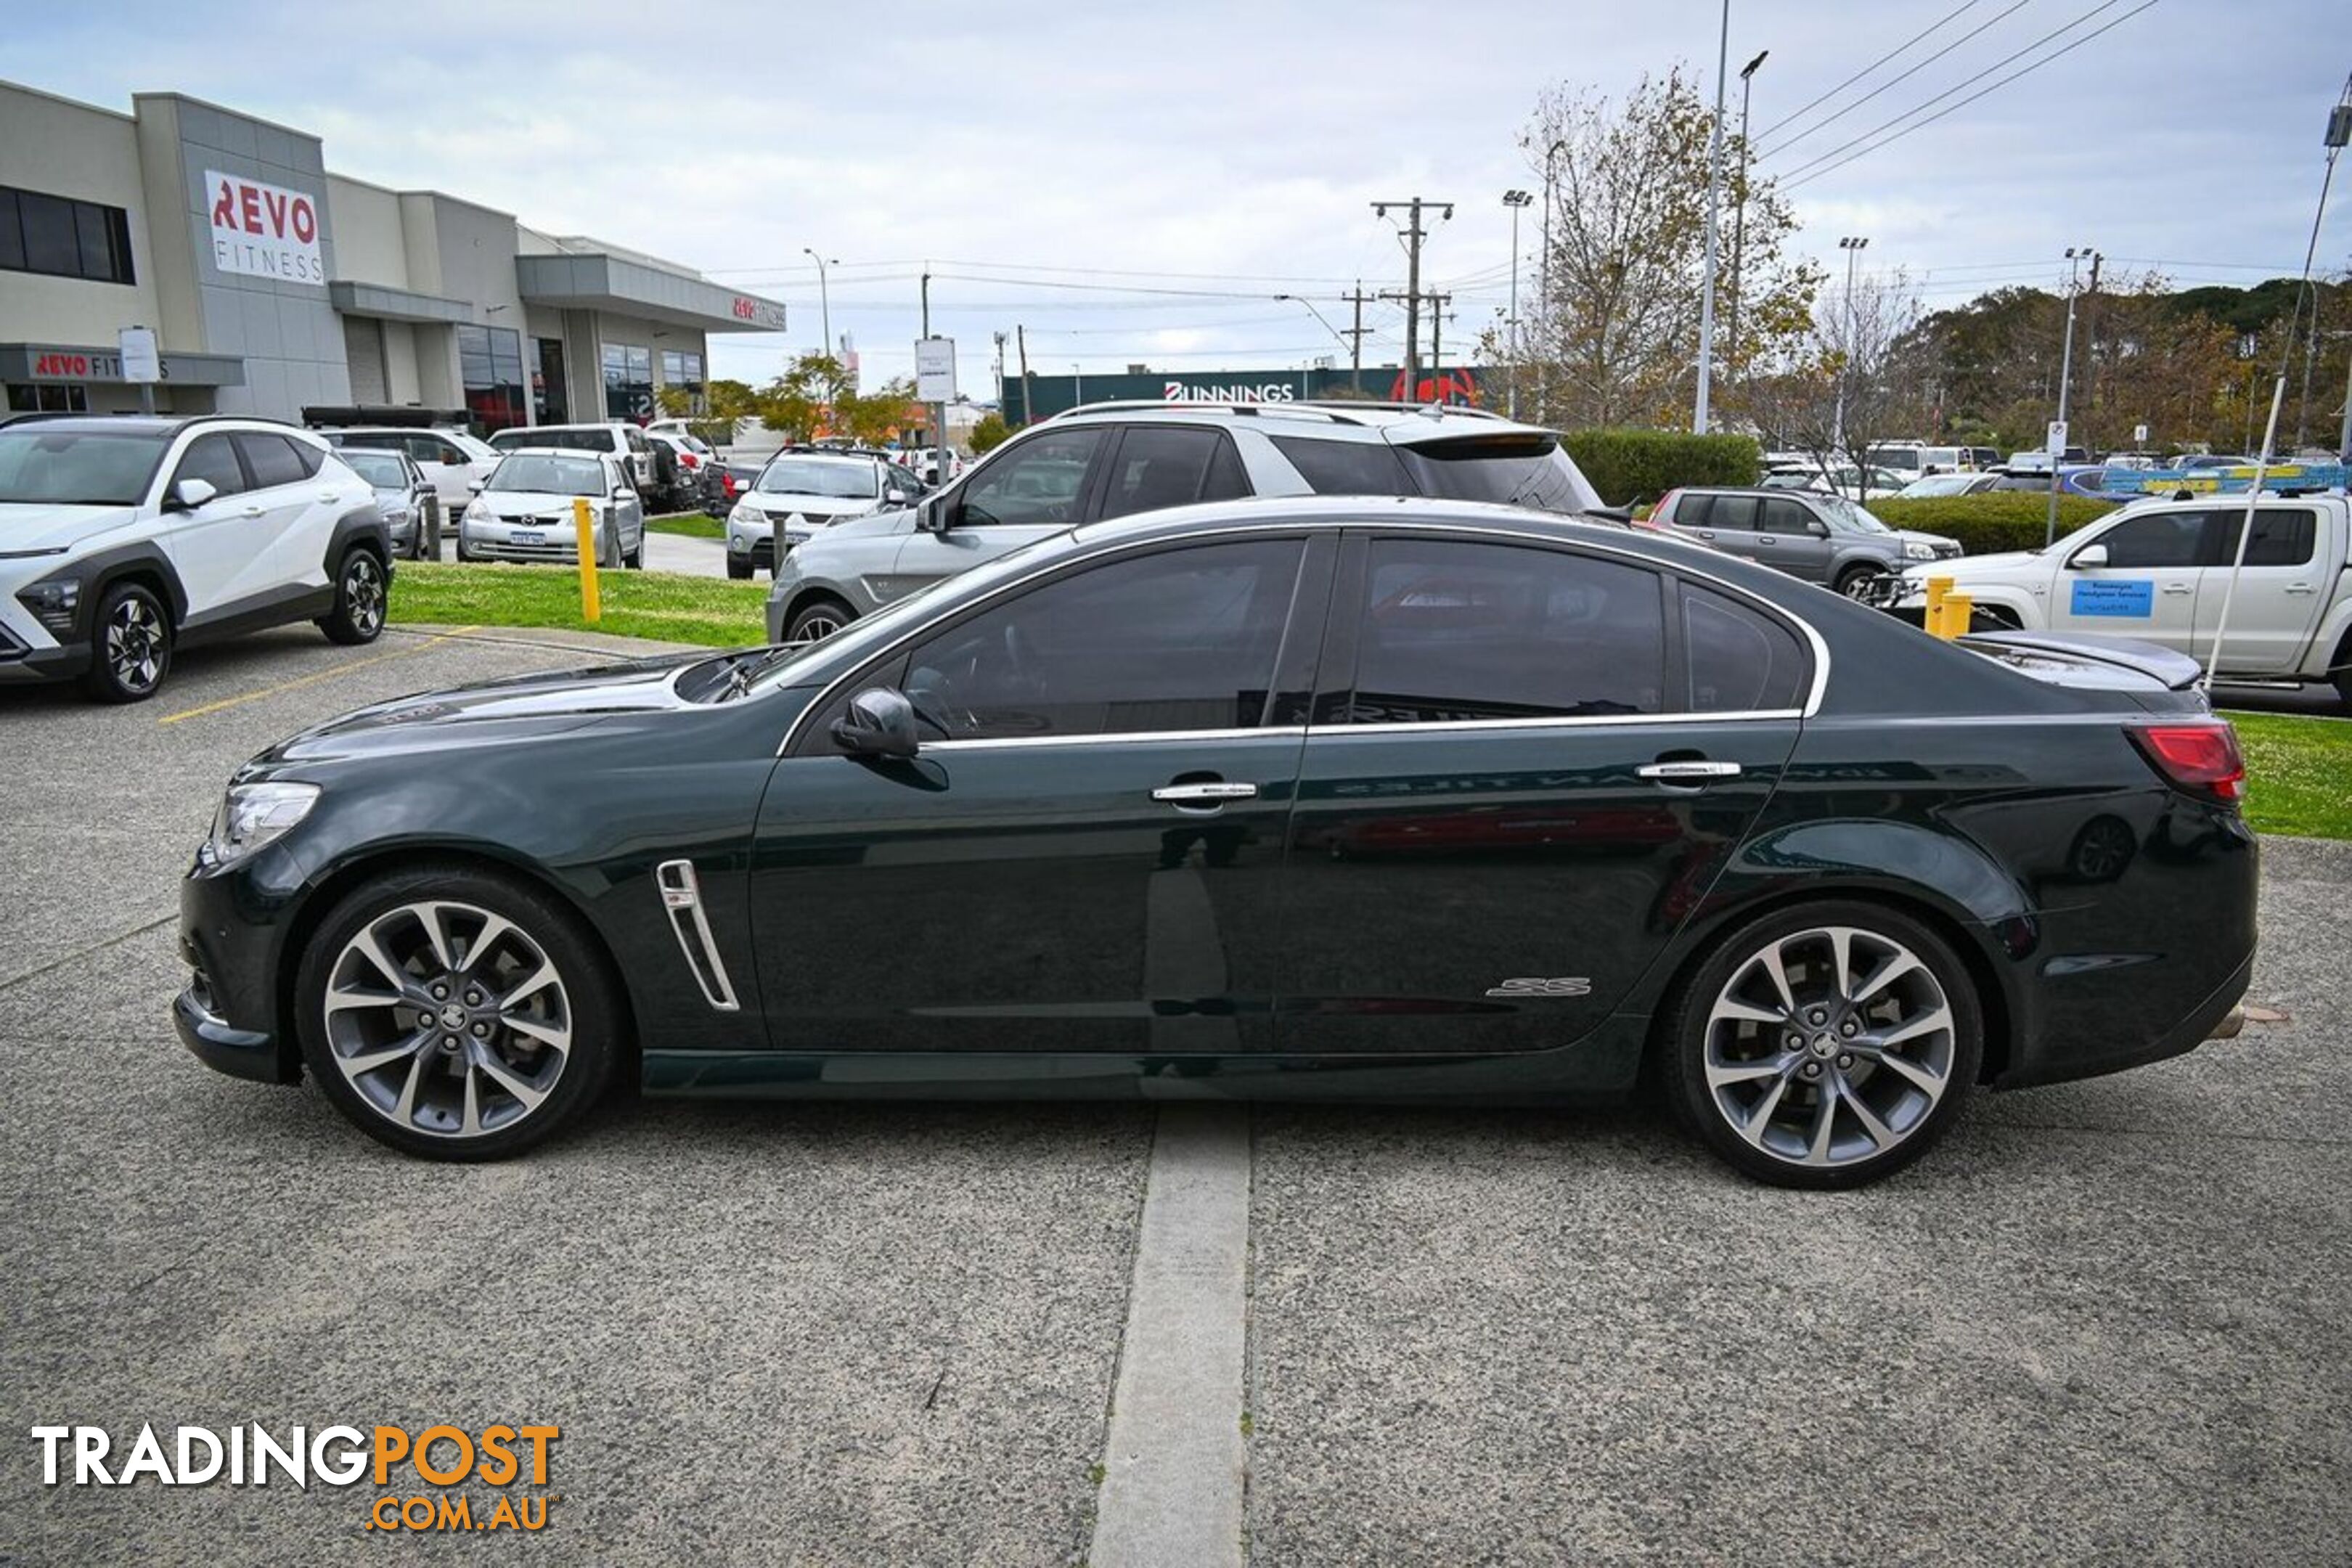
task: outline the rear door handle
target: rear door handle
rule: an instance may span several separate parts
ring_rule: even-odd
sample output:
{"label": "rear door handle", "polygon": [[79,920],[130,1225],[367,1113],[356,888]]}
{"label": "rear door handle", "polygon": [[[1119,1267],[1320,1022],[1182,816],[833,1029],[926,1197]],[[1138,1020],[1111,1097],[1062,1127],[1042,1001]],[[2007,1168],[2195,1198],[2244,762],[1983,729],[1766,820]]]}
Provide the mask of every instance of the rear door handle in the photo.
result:
{"label": "rear door handle", "polygon": [[2287,584],[2284,590],[2286,594],[2302,595],[2309,595],[2315,592],[2315,586],[2307,583]]}
{"label": "rear door handle", "polygon": [[1258,786],[1252,783],[1214,781],[1168,784],[1153,789],[1153,800],[1183,807],[1213,807],[1228,801],[1253,799],[1258,795]]}
{"label": "rear door handle", "polygon": [[1741,764],[1735,762],[1691,760],[1652,763],[1636,768],[1637,776],[1649,781],[1671,784],[1685,784],[1740,776]]}
{"label": "rear door handle", "polygon": [[1772,545],[1777,543],[1777,537],[1769,535],[1759,535],[1757,542],[1759,545]]}

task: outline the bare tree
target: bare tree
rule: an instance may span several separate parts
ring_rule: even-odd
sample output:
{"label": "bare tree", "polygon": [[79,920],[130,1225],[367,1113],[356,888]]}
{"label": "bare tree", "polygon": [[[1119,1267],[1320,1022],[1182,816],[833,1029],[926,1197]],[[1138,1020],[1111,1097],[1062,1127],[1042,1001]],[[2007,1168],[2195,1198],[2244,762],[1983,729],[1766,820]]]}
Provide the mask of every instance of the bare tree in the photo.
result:
{"label": "bare tree", "polygon": [[1850,297],[1842,291],[1816,306],[1810,331],[1801,340],[1787,344],[1769,365],[1759,367],[1750,384],[1751,411],[1768,447],[1803,453],[1828,471],[1850,462],[1858,492],[1871,446],[1927,429],[1927,393],[1935,360],[1917,328],[1923,317],[1919,294],[1905,270],[1858,279]]}

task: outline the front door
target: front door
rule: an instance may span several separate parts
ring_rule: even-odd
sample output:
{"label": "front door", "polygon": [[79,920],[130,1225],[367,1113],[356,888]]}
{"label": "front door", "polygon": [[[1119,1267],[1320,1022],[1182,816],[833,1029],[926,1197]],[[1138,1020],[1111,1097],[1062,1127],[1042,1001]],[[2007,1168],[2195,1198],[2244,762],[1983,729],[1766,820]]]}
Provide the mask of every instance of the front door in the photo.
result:
{"label": "front door", "polygon": [[1666,577],[1645,565],[1537,544],[1397,535],[1350,547],[1333,596],[1333,637],[1301,774],[1284,920],[1289,951],[1278,1049],[1318,1053],[1521,1052],[1570,1045],[1608,1017],[1692,912],[1768,799],[1794,745],[1809,668],[1802,642],[1780,618],[1734,595]]}
{"label": "front door", "polygon": [[164,545],[185,594],[188,618],[205,620],[281,585],[282,578],[272,549],[267,498],[256,494],[229,434],[217,431],[201,436],[189,446],[173,470],[168,485],[197,478],[214,486],[216,495],[200,507],[167,513],[163,532]]}
{"label": "front door", "polygon": [[[2192,653],[2198,596],[2212,514],[2203,510],[2151,511],[2123,519],[2091,539],[2061,541],[2053,552],[2060,558],[2051,588],[2050,624],[2053,629],[2116,635],[2147,641],[2184,653]],[[2099,566],[2081,563],[2082,552],[2095,545],[2105,547],[2107,561]]]}
{"label": "front door", "polygon": [[1790,497],[1761,498],[1753,559],[1807,582],[1827,583],[1832,552],[1825,528],[1805,502]]}
{"label": "front door", "polygon": [[[1330,555],[1328,543],[1264,537],[1155,548],[1083,566],[969,613],[853,679],[805,724],[777,767],[761,810],[753,872],[753,932],[772,1046],[783,1051],[1227,1052],[1267,1047],[1278,963],[1278,889]],[[923,751],[906,763],[841,755],[828,725],[857,689],[900,686],[926,718]]]}
{"label": "front door", "polygon": [[889,584],[893,599],[1087,520],[1086,503],[1109,439],[1117,432],[1098,426],[1042,433],[995,457],[967,481],[932,503],[937,530],[910,531],[899,552]]}

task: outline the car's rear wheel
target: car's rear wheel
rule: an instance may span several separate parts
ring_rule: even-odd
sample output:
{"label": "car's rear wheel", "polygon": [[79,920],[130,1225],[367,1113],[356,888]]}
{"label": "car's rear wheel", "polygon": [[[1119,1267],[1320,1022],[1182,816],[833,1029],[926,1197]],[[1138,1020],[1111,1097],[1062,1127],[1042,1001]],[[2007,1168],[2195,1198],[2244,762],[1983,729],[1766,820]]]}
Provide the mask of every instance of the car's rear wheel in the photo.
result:
{"label": "car's rear wheel", "polygon": [[1876,580],[1885,574],[1879,568],[1867,564],[1857,564],[1847,568],[1839,574],[1835,581],[1835,590],[1843,596],[1858,599],[1866,596]]}
{"label": "car's rear wheel", "polygon": [[169,669],[174,641],[169,611],[152,591],[139,583],[128,582],[116,584],[100,598],[93,626],[92,666],[83,679],[84,691],[99,701],[127,704],[146,700],[158,689]]}
{"label": "car's rear wheel", "polygon": [[1665,1016],[1666,1076],[1676,1114],[1713,1152],[1751,1177],[1777,1185],[1821,1189],[1859,1187],[1916,1160],[1947,1130],[1977,1077],[1983,1044],[1982,1011],[1966,969],[1948,943],[1918,921],[1874,904],[1841,902],[1808,905],[1759,918],[1726,937],[1690,976]]}
{"label": "car's rear wheel", "polygon": [[340,1110],[370,1136],[405,1152],[439,1160],[478,1161],[517,1154],[559,1131],[602,1092],[614,1059],[621,1004],[598,953],[573,916],[536,889],[498,876],[451,869],[400,872],[362,886],[337,905],[306,950],[297,978],[299,1035],[305,1063]]}
{"label": "car's rear wheel", "polygon": [[839,601],[828,598],[811,600],[795,613],[786,629],[784,640],[790,642],[822,640],[845,627],[856,618],[849,607]]}
{"label": "car's rear wheel", "polygon": [[376,640],[385,624],[388,602],[388,576],[383,563],[370,548],[355,547],[346,552],[337,568],[335,607],[317,623],[330,640],[342,646],[361,646]]}

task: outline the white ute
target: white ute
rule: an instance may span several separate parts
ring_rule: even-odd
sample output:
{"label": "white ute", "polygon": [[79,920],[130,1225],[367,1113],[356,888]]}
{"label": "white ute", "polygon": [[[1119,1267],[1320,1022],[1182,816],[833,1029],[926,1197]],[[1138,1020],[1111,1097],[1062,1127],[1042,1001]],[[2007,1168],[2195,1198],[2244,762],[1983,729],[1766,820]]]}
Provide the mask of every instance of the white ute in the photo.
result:
{"label": "white ute", "polygon": [[[2212,653],[2245,510],[2243,497],[2136,505],[2061,538],[2048,549],[1971,557],[1906,570],[1891,605],[1898,614],[1924,608],[1927,577],[1948,576],[1981,616],[2027,630],[2101,633],[2132,637],[2187,654],[2203,665]],[[2340,494],[2262,500],[2222,638],[2218,679],[2332,685],[2352,705],[2352,573],[2347,573],[2347,542],[2352,542],[2352,500]]]}

